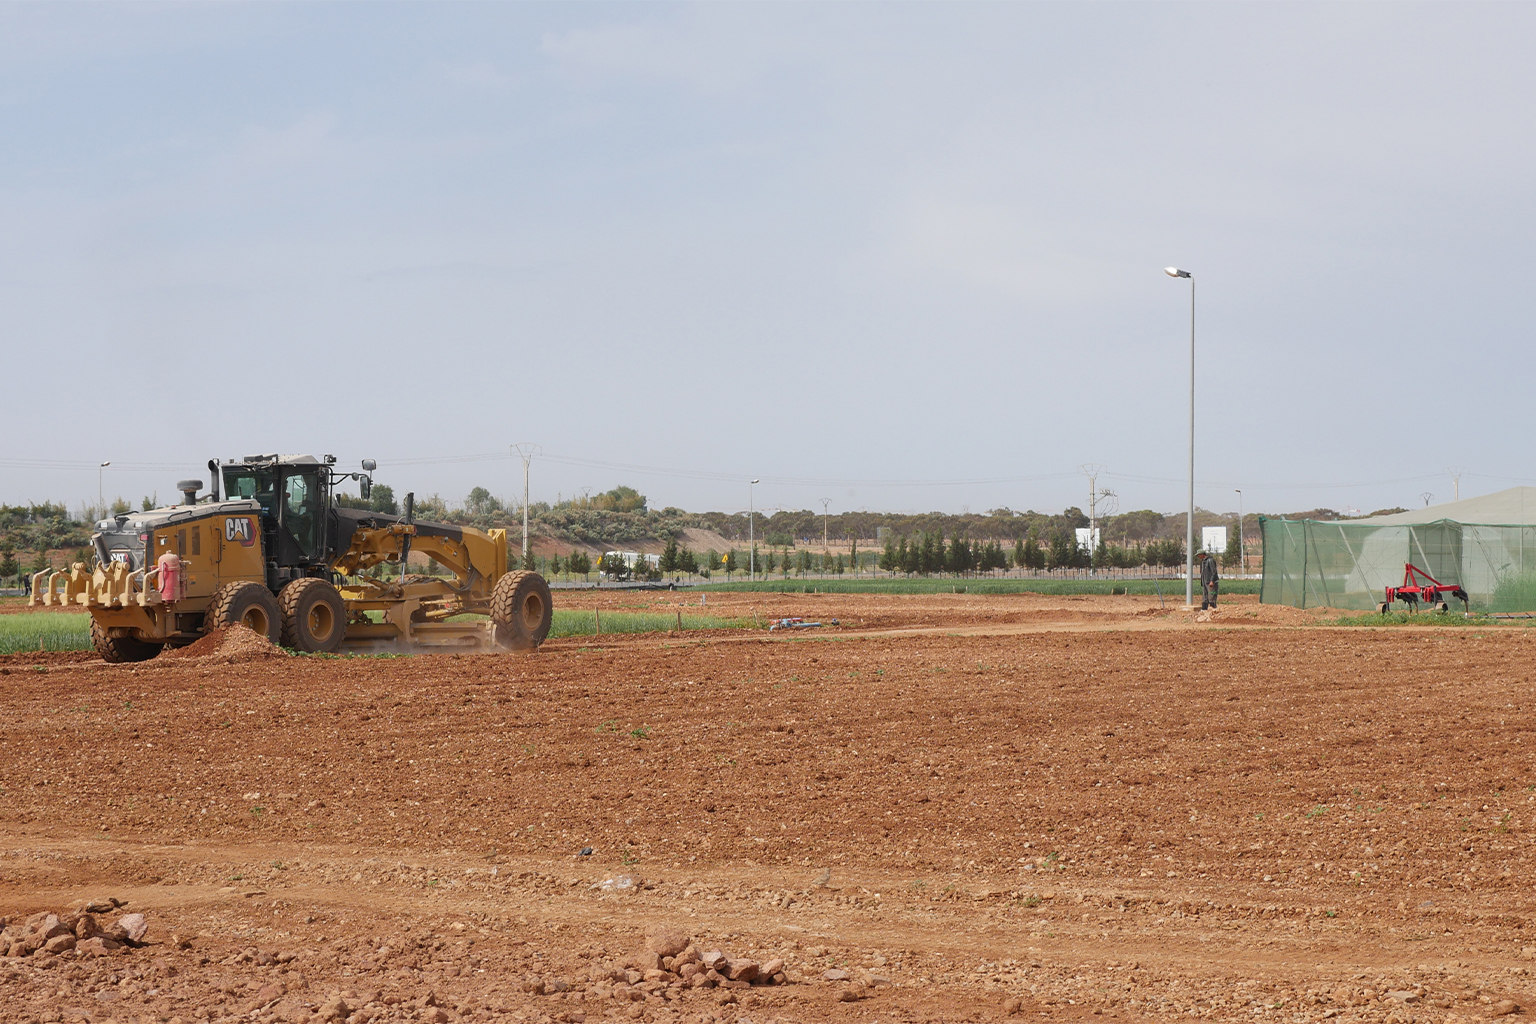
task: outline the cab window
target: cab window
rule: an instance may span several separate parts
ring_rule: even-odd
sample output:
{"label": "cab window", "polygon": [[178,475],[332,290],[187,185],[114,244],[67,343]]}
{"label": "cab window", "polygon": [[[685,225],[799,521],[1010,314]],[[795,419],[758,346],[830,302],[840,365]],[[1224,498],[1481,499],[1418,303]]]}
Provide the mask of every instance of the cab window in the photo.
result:
{"label": "cab window", "polygon": [[319,504],[320,499],[317,472],[311,470],[284,474],[283,492],[284,510],[283,523],[306,558],[314,558],[318,545],[318,531],[321,519]]}
{"label": "cab window", "polygon": [[274,496],[274,472],[270,469],[242,469],[237,471],[226,471],[224,475],[226,496],[231,499],[255,499],[267,513],[275,513]]}

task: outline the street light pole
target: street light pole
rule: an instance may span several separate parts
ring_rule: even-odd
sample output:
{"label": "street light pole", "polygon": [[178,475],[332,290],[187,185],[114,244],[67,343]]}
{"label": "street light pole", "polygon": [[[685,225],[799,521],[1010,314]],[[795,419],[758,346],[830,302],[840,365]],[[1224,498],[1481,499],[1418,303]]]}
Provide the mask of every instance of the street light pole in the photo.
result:
{"label": "street light pole", "polygon": [[1186,606],[1193,607],[1194,543],[1194,516],[1195,508],[1194,495],[1195,415],[1195,283],[1191,272],[1168,266],[1165,271],[1170,277],[1190,279],[1190,390],[1189,413],[1189,456],[1188,460],[1189,476],[1186,558]]}
{"label": "street light pole", "polygon": [[753,492],[753,486],[758,483],[759,479],[755,478],[749,481],[749,576],[755,580],[755,508]]}
{"label": "street light pole", "polygon": [[104,468],[111,465],[111,460],[100,462],[98,469],[98,504],[101,509],[104,517],[106,511],[104,499],[103,480],[103,474]]}
{"label": "street light pole", "polygon": [[1239,498],[1239,512],[1238,537],[1240,552],[1240,570],[1243,575],[1246,575],[1246,563],[1245,548],[1243,534],[1243,515],[1242,492],[1240,488],[1235,490]]}

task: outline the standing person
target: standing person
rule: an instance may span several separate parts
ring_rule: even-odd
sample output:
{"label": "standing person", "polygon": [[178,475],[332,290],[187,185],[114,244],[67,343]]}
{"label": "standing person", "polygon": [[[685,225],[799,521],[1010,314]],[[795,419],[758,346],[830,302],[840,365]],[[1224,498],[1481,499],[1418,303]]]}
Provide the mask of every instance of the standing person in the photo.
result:
{"label": "standing person", "polygon": [[1202,599],[1201,610],[1215,609],[1217,605],[1219,575],[1216,560],[1210,557],[1207,552],[1201,551],[1197,556],[1200,562],[1200,574],[1202,593]]}

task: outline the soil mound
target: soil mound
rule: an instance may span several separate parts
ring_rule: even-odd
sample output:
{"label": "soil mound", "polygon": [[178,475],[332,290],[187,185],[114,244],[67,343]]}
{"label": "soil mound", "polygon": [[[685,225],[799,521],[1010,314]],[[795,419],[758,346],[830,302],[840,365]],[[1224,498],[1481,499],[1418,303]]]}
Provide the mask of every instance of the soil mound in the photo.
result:
{"label": "soil mound", "polygon": [[242,625],[237,624],[214,630],[190,645],[165,652],[161,657],[170,658],[217,658],[232,662],[247,661],[287,656],[283,650],[270,642],[267,638]]}

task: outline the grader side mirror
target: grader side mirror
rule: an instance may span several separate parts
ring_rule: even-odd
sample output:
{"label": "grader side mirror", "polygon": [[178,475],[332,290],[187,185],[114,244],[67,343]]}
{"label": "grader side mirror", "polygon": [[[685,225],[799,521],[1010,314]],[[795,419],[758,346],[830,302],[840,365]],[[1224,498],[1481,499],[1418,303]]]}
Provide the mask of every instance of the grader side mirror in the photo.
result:
{"label": "grader side mirror", "polygon": [[359,475],[360,496],[364,501],[369,500],[371,496],[371,491],[372,485],[371,478],[365,475]]}

